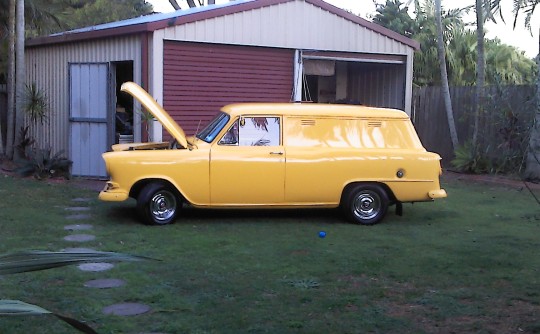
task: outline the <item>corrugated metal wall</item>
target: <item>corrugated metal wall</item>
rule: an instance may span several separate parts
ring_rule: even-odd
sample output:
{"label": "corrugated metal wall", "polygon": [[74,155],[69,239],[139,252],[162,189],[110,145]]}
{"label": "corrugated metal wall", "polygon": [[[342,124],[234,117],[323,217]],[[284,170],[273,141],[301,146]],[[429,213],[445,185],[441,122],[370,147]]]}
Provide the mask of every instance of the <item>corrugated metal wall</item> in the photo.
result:
{"label": "corrugated metal wall", "polygon": [[31,124],[31,134],[36,140],[38,146],[44,148],[50,147],[55,152],[63,150],[68,154],[69,150],[69,63],[90,63],[101,62],[134,61],[134,81],[141,82],[141,43],[138,35],[119,38],[114,38],[55,45],[27,48],[26,53],[27,75],[27,83],[35,82],[38,88],[47,93],[50,109],[49,117],[43,125],[37,124]]}
{"label": "corrugated metal wall", "polygon": [[309,4],[301,0],[289,2],[200,21],[171,27],[165,29],[165,39],[234,44],[252,45],[314,50],[333,50],[345,52],[358,52],[406,55],[411,48],[400,42],[380,34],[318,7]]}
{"label": "corrugated metal wall", "polygon": [[237,102],[291,102],[294,50],[210,44],[174,42],[166,41],[164,47],[164,106],[167,111],[183,128],[187,134],[194,134],[200,124],[205,125],[217,112],[224,105]]}
{"label": "corrugated metal wall", "polygon": [[349,76],[348,95],[353,99],[358,101],[364,105],[378,107],[394,108],[403,110],[405,102],[405,91],[406,69],[404,64],[384,64],[362,63],[351,63],[349,66]]}

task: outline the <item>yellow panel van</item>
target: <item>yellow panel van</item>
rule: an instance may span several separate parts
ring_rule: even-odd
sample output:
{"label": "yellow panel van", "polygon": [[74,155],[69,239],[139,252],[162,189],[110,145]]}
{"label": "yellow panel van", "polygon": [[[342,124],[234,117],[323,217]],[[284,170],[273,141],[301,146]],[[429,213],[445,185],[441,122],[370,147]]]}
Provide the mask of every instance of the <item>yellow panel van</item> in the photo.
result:
{"label": "yellow panel van", "polygon": [[390,206],[394,205],[400,215],[403,202],[431,201],[446,196],[446,192],[440,188],[439,178],[441,174],[440,155],[425,151],[407,114],[398,110],[357,106],[305,103],[247,103],[227,105],[196,135],[187,137],[179,126],[147,92],[133,82],[122,84],[122,90],[129,93],[160,121],[173,138],[171,142],[126,144],[113,145],[112,151],[103,154],[110,179],[98,197],[105,201],[123,201],[131,197],[137,199],[137,209],[144,222],[158,225],[171,223],[177,218],[183,204],[204,208],[341,208],[346,218],[353,223],[371,225],[381,221]]}

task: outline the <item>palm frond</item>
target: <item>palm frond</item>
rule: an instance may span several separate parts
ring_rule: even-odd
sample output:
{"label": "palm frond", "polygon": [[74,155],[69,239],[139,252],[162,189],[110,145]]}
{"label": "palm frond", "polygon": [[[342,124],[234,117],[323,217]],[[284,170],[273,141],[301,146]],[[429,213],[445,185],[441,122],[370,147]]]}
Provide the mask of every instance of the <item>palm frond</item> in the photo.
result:
{"label": "palm frond", "polygon": [[48,314],[53,313],[36,305],[29,304],[18,300],[0,300],[0,315],[3,316],[7,315],[11,316],[22,315],[26,316],[27,315],[39,315]]}
{"label": "palm frond", "polygon": [[128,261],[151,260],[155,260],[148,257],[111,252],[90,251],[82,252],[64,251],[66,252],[33,251],[17,252],[0,256],[0,275],[4,275],[42,270],[89,262],[109,262]]}
{"label": "palm frond", "polygon": [[81,332],[88,334],[97,334],[97,332],[90,327],[84,323],[72,318],[67,317],[63,315],[55,313],[40,307],[36,305],[30,304],[17,300],[0,300],[0,316],[18,316],[41,315],[46,315],[51,314],[55,316]]}

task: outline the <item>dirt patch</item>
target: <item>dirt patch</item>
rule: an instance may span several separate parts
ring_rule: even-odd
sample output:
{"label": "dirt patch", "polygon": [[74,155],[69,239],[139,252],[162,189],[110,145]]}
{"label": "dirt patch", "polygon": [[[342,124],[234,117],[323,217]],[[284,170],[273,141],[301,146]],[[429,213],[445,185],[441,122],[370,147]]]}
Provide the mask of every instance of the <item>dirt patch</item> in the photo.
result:
{"label": "dirt patch", "polygon": [[444,181],[456,180],[470,182],[489,184],[500,186],[510,187],[516,189],[523,189],[527,187],[531,189],[540,191],[540,183],[538,183],[521,180],[519,178],[501,175],[474,174],[470,174],[460,173],[453,171],[447,170],[443,172],[442,181],[444,184]]}
{"label": "dirt patch", "polygon": [[2,173],[6,173],[10,174],[13,173],[17,166],[16,165],[14,162],[0,157],[0,171],[4,172]]}
{"label": "dirt patch", "polygon": [[[435,307],[426,305],[406,303],[396,300],[383,302],[383,306],[388,316],[409,321],[416,328],[427,333],[540,333],[540,321],[537,316],[540,311],[540,306],[524,301],[511,301],[499,300],[489,303],[486,309],[479,309],[476,315],[451,315],[441,314],[440,310]],[[471,308],[471,301],[459,301],[464,307]]]}

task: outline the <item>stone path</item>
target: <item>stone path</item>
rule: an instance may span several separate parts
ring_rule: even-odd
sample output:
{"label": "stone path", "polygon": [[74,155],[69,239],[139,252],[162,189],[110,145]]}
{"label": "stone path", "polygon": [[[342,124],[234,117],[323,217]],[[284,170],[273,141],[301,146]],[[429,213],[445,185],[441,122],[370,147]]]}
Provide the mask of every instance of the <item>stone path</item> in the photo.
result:
{"label": "stone path", "polygon": [[[94,227],[90,224],[84,222],[91,220],[92,215],[90,214],[91,208],[83,205],[93,201],[89,198],[76,198],[72,200],[76,206],[63,208],[70,214],[65,217],[68,221],[74,221],[81,222],[64,226],[64,230],[71,233],[64,237],[64,241],[80,244],[96,240],[94,234],[90,234]],[[131,302],[119,302],[119,303],[107,306],[102,309],[102,312],[107,315],[124,316],[135,316],[147,313],[151,311],[150,307],[144,304]],[[104,278],[91,280],[84,283],[84,287],[94,289],[111,289],[120,287],[126,285],[125,280],[114,278]],[[86,272],[104,272],[113,268],[115,264],[103,262],[96,262],[94,263],[85,263],[78,266],[79,269]],[[93,249],[87,248],[78,248],[65,248],[66,251],[82,252],[93,251]]]}

